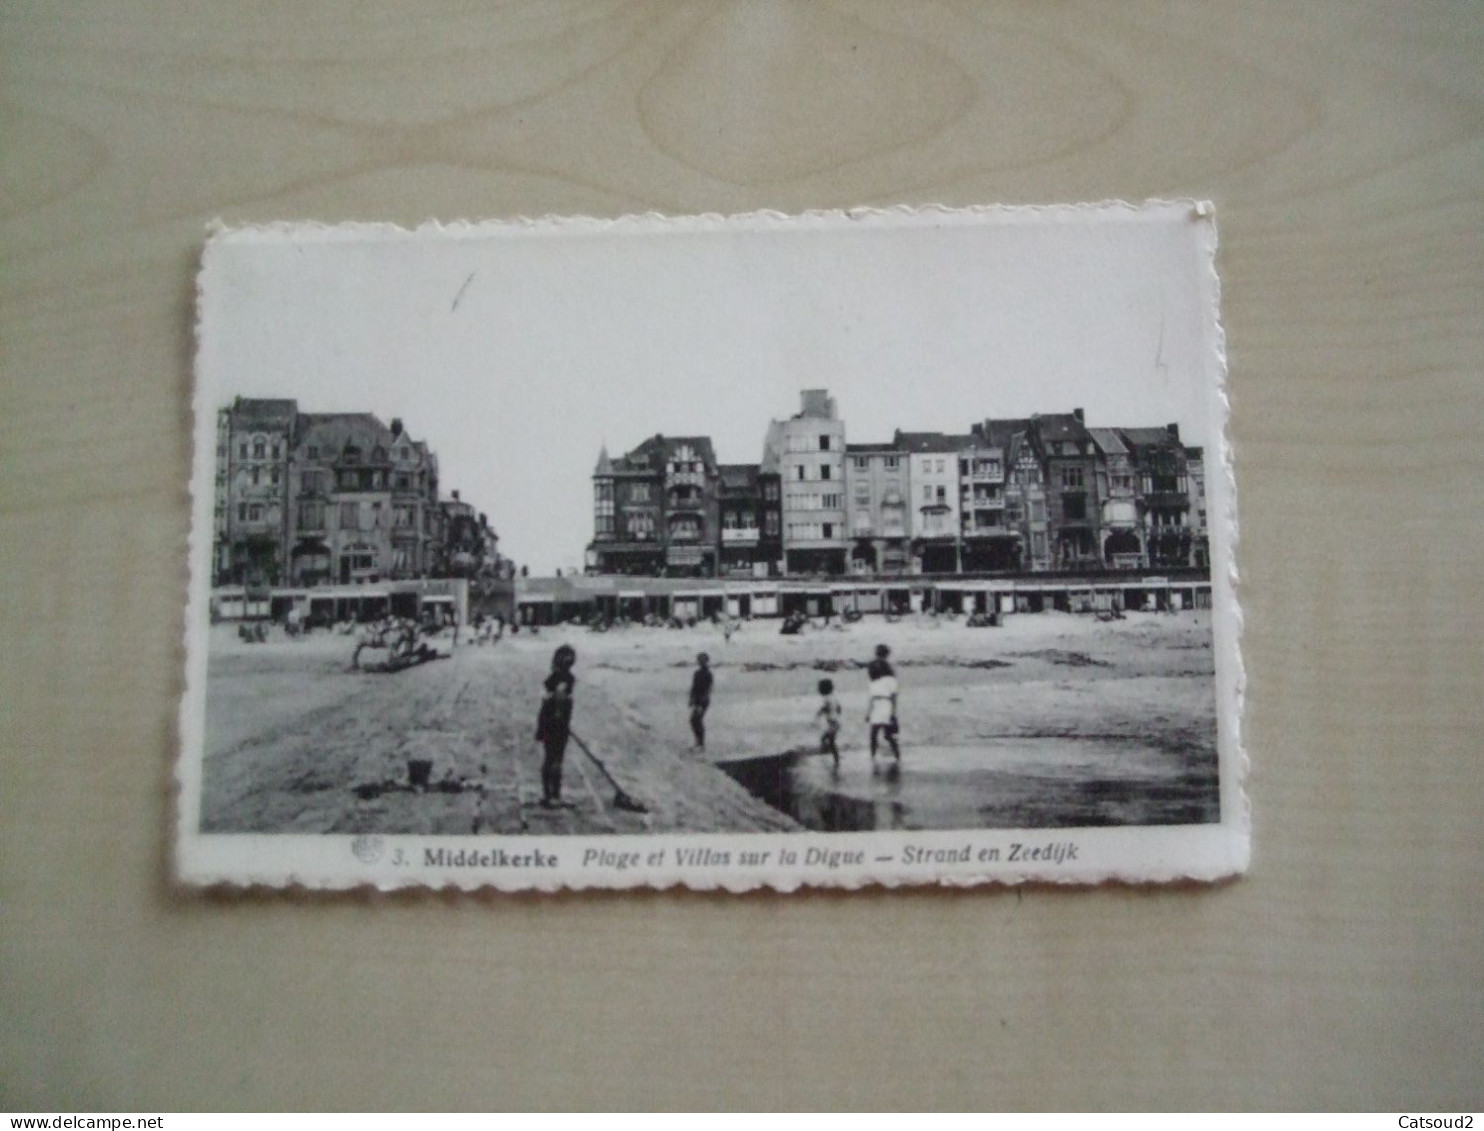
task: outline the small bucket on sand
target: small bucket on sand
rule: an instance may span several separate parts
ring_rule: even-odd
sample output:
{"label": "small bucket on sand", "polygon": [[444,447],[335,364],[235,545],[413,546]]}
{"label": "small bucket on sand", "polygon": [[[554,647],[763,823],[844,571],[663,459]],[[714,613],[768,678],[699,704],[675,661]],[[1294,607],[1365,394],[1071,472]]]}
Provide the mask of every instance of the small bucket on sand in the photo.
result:
{"label": "small bucket on sand", "polygon": [[414,788],[425,788],[429,786],[433,764],[431,759],[409,759],[407,763],[409,785]]}

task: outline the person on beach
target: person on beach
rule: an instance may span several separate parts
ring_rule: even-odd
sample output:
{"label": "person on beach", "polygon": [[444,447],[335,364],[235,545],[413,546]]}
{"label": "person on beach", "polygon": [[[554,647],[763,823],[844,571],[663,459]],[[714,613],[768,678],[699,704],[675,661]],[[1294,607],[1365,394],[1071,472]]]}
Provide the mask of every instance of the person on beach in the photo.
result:
{"label": "person on beach", "polygon": [[830,679],[819,680],[818,689],[822,702],[815,716],[821,723],[820,753],[832,755],[836,769],[840,763],[840,755],[837,744],[837,738],[841,725],[842,708],[838,700],[834,695],[834,685]]}
{"label": "person on beach", "polygon": [[552,661],[551,671],[544,684],[545,692],[538,715],[536,740],[543,744],[544,756],[541,771],[543,797],[540,804],[544,808],[562,807],[561,791],[564,753],[570,733],[570,724],[573,707],[575,649],[565,644],[556,649]]}
{"label": "person on beach", "polygon": [[898,727],[897,716],[898,683],[889,660],[890,650],[885,644],[877,645],[874,659],[868,666],[869,696],[866,720],[870,727],[869,734],[870,754],[874,765],[880,738],[884,736],[898,764],[902,760],[897,738]]}
{"label": "person on beach", "polygon": [[714,678],[709,668],[709,655],[703,652],[697,655],[697,667],[694,673],[689,694],[690,725],[695,737],[696,751],[705,751],[705,733],[704,718],[709,705]]}

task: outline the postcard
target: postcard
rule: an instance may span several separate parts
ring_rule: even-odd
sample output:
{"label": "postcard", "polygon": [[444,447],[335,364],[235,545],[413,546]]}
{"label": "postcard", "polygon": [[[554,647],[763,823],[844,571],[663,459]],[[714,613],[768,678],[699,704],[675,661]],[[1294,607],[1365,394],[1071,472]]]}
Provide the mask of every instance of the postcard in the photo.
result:
{"label": "postcard", "polygon": [[216,229],[200,268],[185,689],[180,710],[176,869],[187,885],[553,890],[677,886],[735,891],[876,885],[1212,880],[1242,873],[1250,857],[1234,549],[1237,527],[1212,207],[1180,201],[1037,207],[874,209],[782,215],[544,219],[418,227],[288,224]]}

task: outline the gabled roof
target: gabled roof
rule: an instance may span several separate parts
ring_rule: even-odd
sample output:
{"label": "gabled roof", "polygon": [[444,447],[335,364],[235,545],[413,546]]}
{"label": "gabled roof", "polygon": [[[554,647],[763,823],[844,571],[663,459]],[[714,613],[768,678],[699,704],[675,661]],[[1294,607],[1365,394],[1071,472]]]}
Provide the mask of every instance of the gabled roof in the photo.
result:
{"label": "gabled roof", "polygon": [[609,456],[606,447],[606,443],[600,447],[600,451],[594,472],[594,476],[604,476],[611,475],[613,471],[612,462]]}
{"label": "gabled roof", "polygon": [[369,458],[374,448],[378,446],[389,451],[402,437],[394,437],[389,428],[373,415],[368,413],[340,413],[336,414],[299,414],[294,439],[295,446],[313,445],[329,452],[339,452],[352,443],[361,448],[365,457]]}
{"label": "gabled roof", "polygon": [[1087,428],[1095,444],[1104,455],[1128,455],[1128,448],[1114,428]]}
{"label": "gabled roof", "polygon": [[1177,448],[1181,447],[1177,432],[1171,432],[1168,428],[1158,427],[1139,427],[1137,428],[1122,428],[1118,430],[1125,442],[1132,448]]}
{"label": "gabled roof", "polygon": [[717,464],[711,439],[707,436],[666,436],[658,433],[647,438],[625,455],[609,462],[613,473],[635,472],[662,473],[665,465],[679,446],[688,445],[693,447],[708,470],[715,471]]}
{"label": "gabled roof", "polygon": [[976,430],[990,446],[997,446],[1007,449],[1013,437],[1018,434],[1024,434],[1032,424],[1030,418],[1017,418],[1013,419],[986,419]]}

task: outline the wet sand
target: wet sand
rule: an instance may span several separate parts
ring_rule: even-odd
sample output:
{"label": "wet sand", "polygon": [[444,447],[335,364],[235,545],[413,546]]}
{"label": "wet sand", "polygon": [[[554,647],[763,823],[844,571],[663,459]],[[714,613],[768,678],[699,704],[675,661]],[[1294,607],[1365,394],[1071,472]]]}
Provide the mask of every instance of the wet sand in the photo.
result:
{"label": "wet sand", "polygon": [[[208,831],[483,833],[696,832],[795,829],[1025,827],[1194,822],[1216,819],[1215,695],[1209,613],[1135,614],[1115,623],[1055,612],[1011,617],[1003,628],[969,629],[960,621],[868,619],[783,637],[776,621],[747,622],[728,643],[715,625],[678,630],[628,628],[599,634],[573,627],[522,633],[483,647],[438,642],[451,657],[392,675],[352,671],[353,638],[325,635],[248,646],[226,625],[211,630],[202,827]],[[614,806],[615,790],[573,744],[568,747],[565,792],[575,807],[553,812],[538,808],[540,749],[534,741],[535,714],[551,651],[564,641],[578,649],[575,730],[648,814]],[[865,735],[866,665],[877,642],[890,645],[900,684],[901,769],[872,768]],[[716,677],[705,753],[693,751],[685,699],[697,651],[709,652]],[[817,682],[832,678],[844,710],[840,770],[817,754]],[[429,788],[408,787],[408,761],[430,762]]]}

